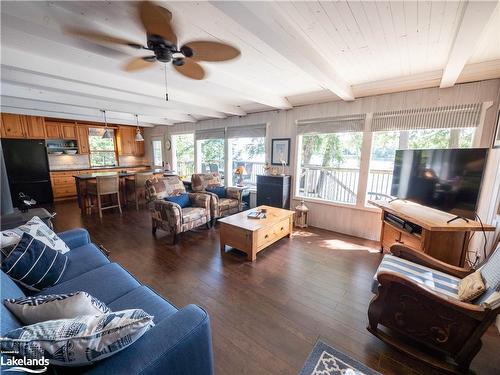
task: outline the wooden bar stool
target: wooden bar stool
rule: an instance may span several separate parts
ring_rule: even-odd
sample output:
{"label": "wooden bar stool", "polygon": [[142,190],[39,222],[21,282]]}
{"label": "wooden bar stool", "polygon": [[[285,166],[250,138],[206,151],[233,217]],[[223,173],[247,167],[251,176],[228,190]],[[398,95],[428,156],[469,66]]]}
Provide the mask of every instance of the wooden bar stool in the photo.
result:
{"label": "wooden bar stool", "polygon": [[[125,180],[126,195],[127,202],[135,202],[136,206],[136,210],[139,210],[139,203],[142,198],[145,202],[145,184],[147,180],[153,177],[153,172],[137,172],[134,177],[127,177]],[[129,194],[130,192],[133,198],[131,201],[129,198]]]}
{"label": "wooden bar stool", "polygon": [[[92,212],[92,208],[96,206],[92,204],[92,196],[95,196],[97,201],[97,206],[99,213],[100,218],[102,218],[102,211],[106,209],[114,208],[118,207],[120,214],[122,213],[120,198],[119,179],[118,175],[112,175],[108,176],[96,176],[96,182],[87,182],[87,200],[88,213],[91,214]],[[103,207],[102,202],[102,196],[111,196],[111,205]],[[113,195],[116,195],[117,204],[113,204]]]}

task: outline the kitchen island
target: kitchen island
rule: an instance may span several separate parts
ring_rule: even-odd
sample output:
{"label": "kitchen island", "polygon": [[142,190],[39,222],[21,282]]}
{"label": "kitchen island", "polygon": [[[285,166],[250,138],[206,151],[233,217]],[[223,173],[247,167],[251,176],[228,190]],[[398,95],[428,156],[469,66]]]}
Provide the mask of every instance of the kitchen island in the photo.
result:
{"label": "kitchen island", "polygon": [[172,172],[166,172],[161,169],[144,169],[146,170],[134,171],[126,170],[103,172],[95,172],[79,174],[76,174],[72,176],[75,180],[78,204],[82,213],[87,212],[87,182],[95,181],[98,176],[118,176],[120,181],[120,200],[123,206],[126,206],[127,202],[127,194],[125,180],[127,178],[134,178],[136,173],[146,173],[150,172],[157,176],[172,175]]}

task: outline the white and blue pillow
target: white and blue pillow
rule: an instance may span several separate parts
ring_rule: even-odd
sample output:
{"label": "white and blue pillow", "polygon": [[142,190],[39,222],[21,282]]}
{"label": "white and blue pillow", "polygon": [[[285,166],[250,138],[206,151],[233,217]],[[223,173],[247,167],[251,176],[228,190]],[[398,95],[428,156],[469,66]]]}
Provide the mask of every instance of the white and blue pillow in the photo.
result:
{"label": "white and blue pillow", "polygon": [[110,313],[112,311],[102,302],[88,293],[83,291],[79,291],[74,293],[53,295],[43,295],[23,297],[15,299],[4,299],[4,305],[24,324],[34,324],[45,321],[59,319],[69,319],[84,315],[94,315]]}
{"label": "white and blue pillow", "polygon": [[38,291],[57,284],[63,275],[69,261],[68,257],[60,252],[53,249],[44,243],[36,239],[27,233],[23,233],[21,240],[7,257],[2,260],[1,269],[12,279],[28,289]]}
{"label": "white and blue pillow", "polygon": [[12,330],[0,339],[1,351],[15,353],[15,357],[38,358],[44,357],[49,360],[50,364],[65,366],[75,366],[88,365],[112,355],[126,348],[138,339],[154,325],[152,316],[140,309],[131,309],[99,315],[87,315],[69,319],[52,320]]}

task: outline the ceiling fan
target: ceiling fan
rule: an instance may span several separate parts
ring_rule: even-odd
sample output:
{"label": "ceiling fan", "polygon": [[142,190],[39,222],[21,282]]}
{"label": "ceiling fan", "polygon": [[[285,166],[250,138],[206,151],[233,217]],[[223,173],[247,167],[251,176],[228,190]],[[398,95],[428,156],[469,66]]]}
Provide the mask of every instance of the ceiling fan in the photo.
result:
{"label": "ceiling fan", "polygon": [[71,28],[66,29],[70,33],[100,43],[111,43],[125,45],[138,49],[151,50],[153,54],[146,56],[133,58],[123,66],[124,71],[132,72],[152,67],[155,62],[167,63],[171,62],[176,70],[181,74],[192,79],[199,80],[205,78],[205,71],[198,61],[216,62],[234,59],[240,55],[240,50],[230,45],[218,42],[201,40],[185,43],[179,49],[177,36],[171,23],[172,13],[167,9],[148,1],[140,1],[138,5],[138,14],[147,34],[147,42],[146,46],[124,39],[97,32]]}

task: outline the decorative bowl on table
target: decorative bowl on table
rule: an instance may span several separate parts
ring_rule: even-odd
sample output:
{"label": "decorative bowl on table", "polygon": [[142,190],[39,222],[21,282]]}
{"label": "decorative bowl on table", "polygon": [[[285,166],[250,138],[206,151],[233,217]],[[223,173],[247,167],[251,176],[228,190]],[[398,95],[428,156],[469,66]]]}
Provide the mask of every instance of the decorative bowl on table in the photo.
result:
{"label": "decorative bowl on table", "polygon": [[65,154],[74,155],[77,153],[77,150],[64,150],[64,152]]}
{"label": "decorative bowl on table", "polygon": [[64,153],[61,151],[50,151],[49,154],[52,155],[61,155]]}

